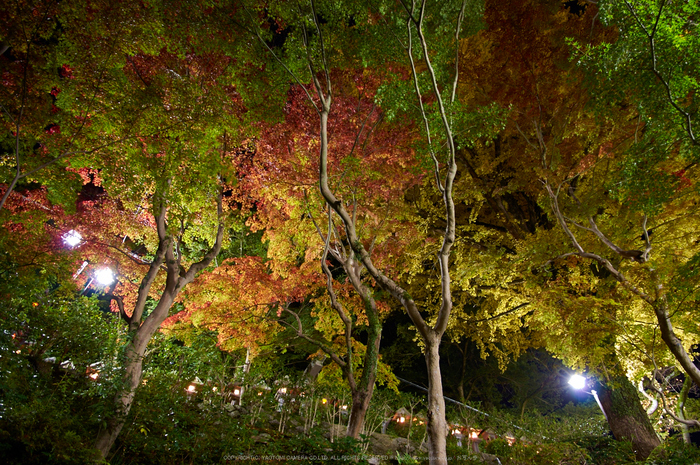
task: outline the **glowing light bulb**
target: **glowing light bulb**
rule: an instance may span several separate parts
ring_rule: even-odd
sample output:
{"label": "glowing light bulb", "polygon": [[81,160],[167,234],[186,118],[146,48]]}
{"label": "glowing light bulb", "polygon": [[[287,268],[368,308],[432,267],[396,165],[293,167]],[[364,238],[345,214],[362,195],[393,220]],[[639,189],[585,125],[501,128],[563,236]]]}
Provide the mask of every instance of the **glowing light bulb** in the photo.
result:
{"label": "glowing light bulb", "polygon": [[62,236],[63,242],[67,245],[72,248],[78,245],[82,242],[82,235],[78,232],[74,230],[70,230]]}
{"label": "glowing light bulb", "polygon": [[115,278],[113,272],[108,268],[101,268],[95,272],[95,279],[102,285],[107,286],[113,283]]}
{"label": "glowing light bulb", "polygon": [[568,382],[574,389],[579,390],[585,388],[586,384],[586,378],[581,375],[577,374],[573,374],[570,378]]}

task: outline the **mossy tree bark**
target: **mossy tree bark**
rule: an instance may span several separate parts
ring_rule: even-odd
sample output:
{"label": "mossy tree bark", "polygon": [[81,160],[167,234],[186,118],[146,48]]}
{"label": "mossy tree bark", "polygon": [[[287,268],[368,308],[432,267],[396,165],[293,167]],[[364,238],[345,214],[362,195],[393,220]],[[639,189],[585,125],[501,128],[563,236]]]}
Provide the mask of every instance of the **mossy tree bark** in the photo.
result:
{"label": "mossy tree bark", "polygon": [[656,447],[660,445],[660,440],[656,434],[649,418],[641,404],[637,391],[624,374],[616,374],[609,378],[607,383],[600,389],[599,398],[608,420],[611,431],[617,440],[628,440],[632,442],[638,460],[645,460]]}

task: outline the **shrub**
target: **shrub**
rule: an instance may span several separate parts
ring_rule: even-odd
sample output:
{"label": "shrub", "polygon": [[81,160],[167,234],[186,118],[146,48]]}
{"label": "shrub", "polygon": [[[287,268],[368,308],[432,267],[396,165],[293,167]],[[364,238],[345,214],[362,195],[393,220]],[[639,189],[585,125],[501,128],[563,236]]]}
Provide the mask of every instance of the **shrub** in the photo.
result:
{"label": "shrub", "polygon": [[655,449],[645,463],[652,465],[692,465],[700,463],[700,448],[690,444],[684,444],[681,437],[672,437],[662,445]]}

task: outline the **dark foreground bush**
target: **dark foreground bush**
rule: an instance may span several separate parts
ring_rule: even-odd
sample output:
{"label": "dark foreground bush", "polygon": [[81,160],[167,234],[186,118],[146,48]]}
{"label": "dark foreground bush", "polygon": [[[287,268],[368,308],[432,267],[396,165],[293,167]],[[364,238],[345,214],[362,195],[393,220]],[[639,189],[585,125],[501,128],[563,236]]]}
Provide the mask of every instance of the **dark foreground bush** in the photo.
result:
{"label": "dark foreground bush", "polygon": [[497,456],[503,465],[617,465],[635,463],[635,458],[631,443],[616,441],[607,436],[599,436],[595,437],[579,437],[566,440],[529,444],[518,442],[511,446],[503,438],[492,441],[483,447],[486,453]]}
{"label": "dark foreground bush", "polygon": [[691,465],[700,463],[700,448],[694,445],[687,445],[683,443],[682,438],[678,437],[672,437],[666,441],[663,445],[654,450],[646,462],[649,465]]}

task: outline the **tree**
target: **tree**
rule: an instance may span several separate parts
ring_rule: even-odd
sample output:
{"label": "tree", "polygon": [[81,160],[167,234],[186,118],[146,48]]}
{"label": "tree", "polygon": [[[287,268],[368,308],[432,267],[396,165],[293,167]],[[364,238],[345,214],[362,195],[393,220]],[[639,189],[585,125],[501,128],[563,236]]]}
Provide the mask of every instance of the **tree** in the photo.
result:
{"label": "tree", "polygon": [[[106,425],[96,439],[96,447],[105,458],[125,423],[141,378],[143,358],[148,343],[166,318],[179,293],[214,261],[223,246],[225,231],[225,212],[224,189],[229,172],[224,161],[228,146],[233,145],[243,112],[241,101],[232,84],[245,71],[245,66],[233,66],[237,62],[232,56],[209,49],[210,43],[202,47],[188,36],[179,34],[199,23],[189,16],[187,24],[175,22],[170,29],[167,43],[171,49],[137,50],[125,58],[119,74],[113,77],[129,84],[132,98],[126,104],[139,102],[153,111],[132,130],[140,137],[128,144],[106,146],[99,159],[78,157],[72,159],[72,164],[100,169],[106,191],[118,202],[118,210],[135,217],[143,210],[149,212],[147,233],[123,224],[118,237],[140,242],[153,255],[135,293],[130,296],[112,295],[129,330],[122,362],[122,383],[114,398],[113,410],[105,419]],[[109,138],[110,134],[92,126],[95,136]],[[102,242],[110,244],[115,240],[107,229]],[[146,314],[146,305],[151,298],[156,302],[151,312]],[[121,259],[140,261],[126,252]],[[170,12],[176,17],[181,13],[179,6]],[[157,279],[161,270],[166,271],[164,280]]]}
{"label": "tree", "polygon": [[700,381],[700,374],[672,323],[668,299],[680,302],[685,298],[674,298],[669,282],[684,281],[676,272],[683,273],[694,251],[685,244],[673,244],[685,258],[673,265],[651,256],[652,248],[650,231],[656,232],[652,214],[658,218],[658,224],[667,224],[669,214],[679,226],[677,236],[682,242],[681,222],[689,225],[695,221],[694,209],[689,200],[690,188],[696,175],[693,169],[698,161],[698,144],[694,130],[698,109],[695,95],[698,85],[697,62],[697,7],[664,2],[659,4],[622,2],[602,5],[602,20],[619,28],[619,37],[614,43],[583,50],[583,64],[595,80],[597,76],[608,75],[616,85],[603,89],[592,84],[593,89],[615,105],[633,104],[638,112],[633,144],[628,147],[620,167],[620,186],[616,191],[619,198],[645,213],[640,235],[646,240],[644,250],[623,250],[605,236],[590,217],[588,230],[596,235],[618,256],[632,259],[648,273],[643,285],[631,281],[620,266],[593,256],[589,257],[598,261],[632,292],[652,308],[656,316],[662,338],[677,361],[697,385]]}
{"label": "tree", "polygon": [[[630,138],[625,109],[609,110],[607,119],[597,118],[587,107],[590,97],[582,83],[582,75],[568,62],[570,50],[566,45],[567,36],[595,44],[610,36],[610,30],[591,29],[595,11],[591,5],[578,17],[556,4],[522,4],[516,8],[497,1],[487,2],[484,18],[487,27],[465,42],[462,74],[474,85],[463,87],[463,99],[471,105],[495,105],[504,117],[494,131],[463,143],[464,149],[459,159],[468,174],[459,189],[469,217],[461,229],[455,253],[461,259],[455,270],[462,288],[461,302],[468,305],[466,315],[457,319],[456,332],[469,335],[486,349],[504,359],[508,353],[517,355],[528,344],[544,344],[560,356],[563,345],[569,344],[572,351],[596,366],[602,354],[614,353],[615,344],[601,346],[582,344],[581,339],[594,342],[596,336],[609,337],[620,332],[609,325],[593,330],[596,320],[591,313],[589,290],[582,279],[565,269],[549,274],[545,266],[544,274],[540,262],[557,255],[558,238],[551,228],[559,224],[546,215],[547,192],[541,186],[567,177],[572,170],[581,170],[593,163],[596,146],[606,151]],[[625,421],[634,423],[644,435],[638,435],[638,450],[647,453],[658,443],[642,410],[638,408]],[[562,304],[580,310],[579,321],[590,319],[590,334],[577,330],[574,320],[565,321],[569,330],[552,337],[553,322],[563,313]],[[638,406],[639,398],[626,396],[623,384],[617,377],[608,384],[609,389],[619,389],[616,405],[626,398],[628,403]],[[547,290],[554,280],[563,284],[556,298]],[[496,260],[483,266],[483,256],[492,256]],[[611,426],[616,429],[620,422],[611,415]],[[541,279],[545,289],[532,285]],[[629,437],[628,432],[620,430],[615,434]]]}
{"label": "tree", "polygon": [[[106,428],[98,435],[95,446],[105,458],[126,421],[137,388],[140,384],[142,371],[142,360],[148,343],[168,315],[169,310],[180,292],[186,285],[193,281],[197,274],[209,266],[221,249],[224,233],[223,209],[221,195],[217,198],[217,209],[218,227],[214,243],[202,259],[186,268],[182,264],[182,258],[179,251],[180,244],[174,233],[168,231],[166,198],[167,192],[156,190],[155,194],[157,203],[154,207],[159,246],[139,289],[137,301],[130,315],[126,312],[118,297],[117,302],[121,304],[119,309],[121,317],[129,324],[129,341],[125,350],[123,365],[124,372],[123,379],[124,385],[117,393],[115,399],[116,408],[114,414],[108,418]],[[149,316],[144,316],[144,310],[148,295],[158,273],[164,264],[166,268],[166,281],[157,304]]]}
{"label": "tree", "polygon": [[[322,33],[313,3],[311,15],[319,40],[321,79],[316,75],[308,41],[304,43],[309,55],[309,66],[318,102],[312,101],[320,119],[319,135],[320,139],[319,155],[320,161],[319,182],[321,193],[327,204],[339,217],[343,225],[348,242],[374,280],[405,308],[417,328],[426,347],[426,361],[430,380],[428,398],[428,417],[429,451],[431,463],[447,463],[445,435],[447,430],[439,364],[439,346],[442,335],[446,328],[452,306],[449,267],[450,250],[455,238],[455,215],[452,191],[456,170],[455,153],[456,149],[451,127],[428,50],[428,45],[423,29],[423,21],[425,17],[425,1],[420,5],[402,4],[407,16],[406,23],[407,51],[417,98],[425,128],[438,189],[444,200],[446,225],[442,246],[438,254],[442,280],[441,290],[442,300],[435,325],[431,326],[424,320],[411,296],[398,284],[375,266],[370,252],[360,240],[353,218],[329,185],[328,158],[328,120],[331,109],[333,93]],[[413,51],[413,35],[414,28],[421,51],[420,55],[425,64],[432,96],[436,101],[437,113],[441,119],[444,139],[448,147],[445,159],[445,173],[441,173],[441,166],[431,144],[431,130],[427,114],[423,106],[420,84]],[[464,2],[454,36],[459,40],[462,16],[466,4]],[[454,93],[450,101],[454,102]]]}

